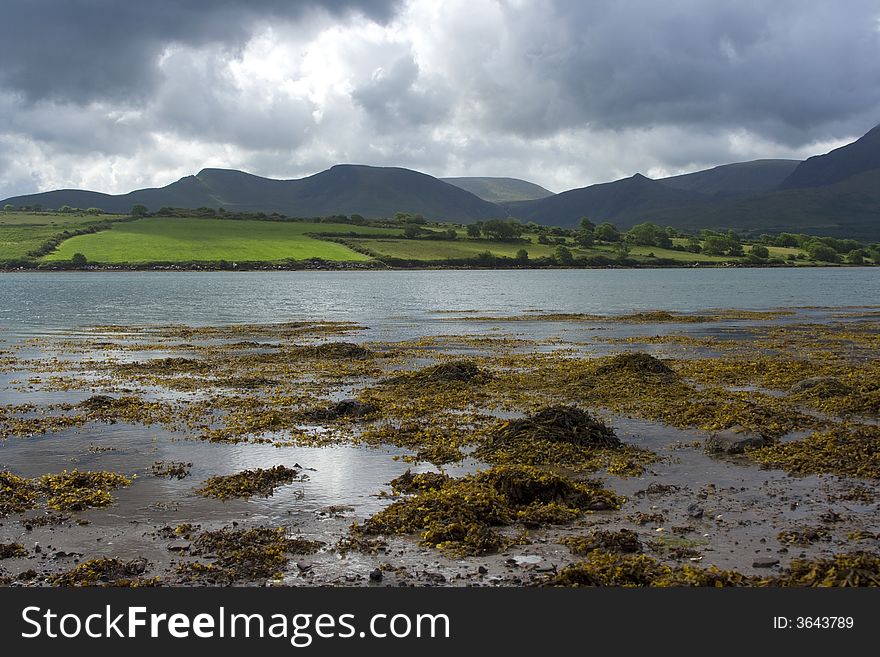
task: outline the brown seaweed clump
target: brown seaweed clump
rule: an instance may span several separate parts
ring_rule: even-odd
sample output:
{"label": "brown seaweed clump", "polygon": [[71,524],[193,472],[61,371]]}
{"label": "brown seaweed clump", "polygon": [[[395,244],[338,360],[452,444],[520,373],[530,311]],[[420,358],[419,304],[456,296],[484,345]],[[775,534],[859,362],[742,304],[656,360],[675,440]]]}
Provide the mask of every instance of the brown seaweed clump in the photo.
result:
{"label": "brown seaweed clump", "polygon": [[325,543],[299,538],[288,538],[285,528],[258,527],[250,529],[223,529],[203,532],[196,537],[191,546],[191,555],[210,559],[211,563],[193,562],[184,562],[178,565],[178,573],[184,581],[229,585],[235,582],[280,579],[289,562],[288,554],[312,554],[318,551]]}
{"label": "brown seaweed clump", "polygon": [[407,373],[391,378],[386,383],[393,385],[410,384],[423,386],[440,385],[455,383],[485,383],[490,379],[490,375],[479,368],[477,364],[468,360],[450,361],[431,366],[415,372]]}
{"label": "brown seaweed clump", "polygon": [[330,421],[342,419],[360,419],[368,417],[377,413],[379,408],[374,404],[369,402],[364,402],[354,399],[344,399],[326,407],[309,410],[303,413],[303,418],[312,421]]}
{"label": "brown seaweed clump", "polygon": [[4,517],[12,514],[21,513],[35,507],[38,497],[38,493],[32,481],[18,476],[8,471],[1,471],[0,476],[0,517]]}
{"label": "brown seaweed clump", "polygon": [[801,546],[807,546],[821,540],[826,540],[830,538],[828,530],[822,527],[806,527],[808,528],[785,530],[779,533],[777,537],[780,543]]}
{"label": "brown seaweed clump", "polygon": [[768,468],[782,469],[792,474],[802,475],[813,474],[831,474],[880,479],[880,425],[844,425],[820,432],[816,432],[804,439],[775,444],[747,451],[750,457]]}
{"label": "brown seaweed clump", "polygon": [[644,352],[626,352],[614,356],[607,362],[599,366],[594,373],[598,376],[603,376],[611,374],[623,373],[641,375],[657,375],[665,377],[675,377],[675,372],[659,359]]}
{"label": "brown seaweed clump", "polygon": [[152,474],[157,477],[181,480],[190,475],[190,469],[193,465],[193,462],[162,461],[155,461],[151,467]]}
{"label": "brown seaweed clump", "polygon": [[622,529],[617,531],[601,530],[595,530],[587,536],[574,536],[565,538],[562,543],[568,547],[574,555],[585,555],[595,550],[618,553],[638,553],[642,551],[643,546],[636,532],[628,529]]}
{"label": "brown seaweed clump", "polygon": [[398,486],[416,491],[415,495],[398,501],[353,528],[354,534],[385,535],[419,533],[422,544],[450,551],[457,555],[480,554],[497,551],[509,543],[494,529],[518,522],[528,526],[570,522],[586,512],[619,508],[622,499],[591,481],[576,481],[526,465],[504,465],[456,479],[437,476],[414,475],[397,482]]}
{"label": "brown seaweed clump", "polygon": [[491,443],[509,444],[525,441],[543,440],[593,448],[613,448],[620,447],[621,443],[612,429],[585,411],[573,406],[551,406],[542,409],[530,416],[505,422],[490,433]]}
{"label": "brown seaweed clump", "polygon": [[39,491],[47,497],[48,508],[58,511],[80,511],[90,508],[108,506],[114,502],[111,491],[131,485],[132,479],[118,473],[102,471],[93,472],[76,470],[66,471],[56,474],[46,474],[38,480]]}
{"label": "brown seaweed clump", "polygon": [[474,452],[475,456],[495,464],[525,464],[539,466],[565,467],[581,472],[590,472],[603,469],[616,476],[630,476],[643,474],[645,465],[656,461],[656,455],[649,451],[623,444],[611,428],[585,411],[573,406],[550,406],[524,418],[505,421],[485,431],[482,442]]}
{"label": "brown seaweed clump", "polygon": [[688,565],[672,568],[646,555],[620,554],[599,550],[588,553],[586,560],[569,565],[547,580],[546,585],[551,586],[574,587],[596,586],[633,587],[737,587],[757,585],[759,579],[733,571],[720,570],[713,567],[705,569]]}
{"label": "brown seaweed clump", "polygon": [[56,586],[79,587],[109,586],[120,587],[132,587],[155,586],[160,585],[160,578],[156,577],[148,579],[142,577],[149,564],[147,560],[142,558],[124,562],[122,559],[101,557],[85,561],[64,573],[50,577],[49,582]]}
{"label": "brown seaweed clump", "polygon": [[11,558],[26,557],[28,553],[24,546],[18,543],[12,542],[14,543],[0,543],[0,560]]}
{"label": "brown seaweed clump", "polygon": [[320,344],[296,347],[294,351],[296,355],[307,358],[319,358],[343,360],[361,360],[373,357],[373,352],[366,348],[358,344],[345,342],[329,342]]}
{"label": "brown seaweed clump", "polygon": [[861,552],[853,553],[837,554],[830,558],[810,560],[806,559],[795,559],[787,571],[771,583],[776,586],[829,587],[880,587],[880,556]]}
{"label": "brown seaweed clump", "polygon": [[234,498],[248,498],[254,496],[271,497],[274,493],[276,488],[298,481],[303,481],[307,479],[307,475],[301,475],[299,469],[278,465],[268,469],[257,468],[225,476],[214,476],[207,479],[201,487],[195,489],[196,493],[204,497],[212,497],[223,500]]}
{"label": "brown seaweed clump", "polygon": [[438,489],[442,487],[450,478],[446,475],[441,473],[429,472],[414,474],[409,468],[404,474],[397,477],[390,482],[393,490],[400,493],[409,494]]}
{"label": "brown seaweed clump", "polygon": [[675,567],[667,566],[646,555],[626,555],[596,550],[589,553],[586,560],[569,565],[546,581],[545,585],[570,587],[591,586],[651,587],[737,587],[748,586],[773,587],[880,587],[880,556],[861,552],[845,553],[822,559],[796,559],[779,575],[763,578],[711,567],[705,569],[690,565]]}

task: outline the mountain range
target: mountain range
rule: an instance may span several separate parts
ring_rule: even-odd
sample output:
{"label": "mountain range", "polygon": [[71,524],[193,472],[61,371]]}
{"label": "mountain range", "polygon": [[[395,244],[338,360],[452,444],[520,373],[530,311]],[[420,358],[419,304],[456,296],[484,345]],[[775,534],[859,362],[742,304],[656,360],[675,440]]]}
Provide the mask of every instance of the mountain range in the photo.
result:
{"label": "mountain range", "polygon": [[585,216],[595,222],[610,221],[623,230],[644,221],[686,229],[717,228],[761,232],[800,232],[880,241],[880,125],[850,144],[804,161],[765,159],[724,165],[697,172],[654,180],[639,174],[612,182],[593,185],[555,194],[535,184],[514,178],[465,177],[441,179],[404,168],[341,164],[311,176],[290,180],[273,180],[234,170],[206,169],[161,188],[143,189],[120,195],[70,189],[13,197],[0,202],[18,207],[97,207],[109,212],[126,213],[137,203],[155,211],[161,207],[222,207],[229,211],[273,212],[304,217],[359,214],[369,218],[388,217],[397,212],[419,213],[430,219],[468,222],[510,216],[547,225],[574,226]]}

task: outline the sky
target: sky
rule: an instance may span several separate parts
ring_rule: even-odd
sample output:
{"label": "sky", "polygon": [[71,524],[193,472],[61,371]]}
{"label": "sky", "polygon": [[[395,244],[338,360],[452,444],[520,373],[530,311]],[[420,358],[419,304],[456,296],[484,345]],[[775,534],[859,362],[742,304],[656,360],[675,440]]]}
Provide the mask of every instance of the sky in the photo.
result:
{"label": "sky", "polygon": [[880,5],[874,0],[773,0],[359,0],[150,0],[0,0],[0,197],[71,187],[116,193],[166,184],[207,167],[234,168],[273,178],[298,178],[340,163],[407,167],[437,176],[507,176],[528,179],[556,192],[642,173],[654,178],[763,157],[804,159],[856,139],[880,121]]}

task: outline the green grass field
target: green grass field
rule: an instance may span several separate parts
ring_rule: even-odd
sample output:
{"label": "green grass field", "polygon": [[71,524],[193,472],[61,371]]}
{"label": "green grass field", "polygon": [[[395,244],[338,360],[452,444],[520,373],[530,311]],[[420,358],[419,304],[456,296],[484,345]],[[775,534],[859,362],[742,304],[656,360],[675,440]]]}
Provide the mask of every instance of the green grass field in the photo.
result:
{"label": "green grass field", "polygon": [[[364,250],[375,255],[376,259],[394,259],[420,261],[466,260],[488,251],[497,257],[514,258],[519,249],[526,249],[530,259],[553,258],[558,244],[539,244],[535,233],[522,235],[525,241],[503,242],[485,238],[471,239],[461,227],[456,227],[457,239],[405,239],[401,229],[313,222],[244,220],[188,217],[155,217],[120,222],[122,215],[100,215],[10,212],[0,214],[0,262],[28,259],[28,254],[66,230],[74,231],[95,223],[112,222],[112,228],[94,233],[68,238],[53,252],[38,260],[46,263],[69,262],[75,253],[83,253],[89,263],[106,264],[253,262],[279,263],[289,260],[321,259],[339,262],[364,262],[374,258],[357,251]],[[628,254],[630,259],[647,264],[660,260],[675,261],[684,265],[697,262],[721,264],[742,261],[729,256],[713,256],[663,248],[631,245]],[[605,256],[615,260],[620,254],[613,244],[600,244],[587,249],[578,247],[569,236],[564,242],[575,257]],[[769,247],[770,257],[783,259],[790,265],[806,266],[818,264],[804,258],[797,260],[787,258],[804,253],[798,248]],[[445,232],[447,228],[437,225],[422,227],[426,231]],[[338,235],[346,245],[318,236]],[[675,243],[685,243],[683,238],[675,238]],[[744,245],[746,255],[752,247]]]}
{"label": "green grass field", "polygon": [[95,215],[64,213],[0,212],[0,227],[7,226],[51,226],[70,229],[71,227],[76,228],[91,224],[120,218],[125,215]]}
{"label": "green grass field", "polygon": [[73,231],[117,216],[109,215],[102,216],[49,213],[0,212],[0,261],[26,259],[29,252],[37,249],[51,238],[66,230]]}
{"label": "green grass field", "polygon": [[29,252],[38,248],[44,243],[61,231],[58,227],[47,227],[41,226],[33,227],[11,226],[0,226],[0,261],[27,259]]}
{"label": "green grass field", "polygon": [[75,253],[83,253],[89,262],[108,264],[161,262],[185,262],[248,261],[277,262],[289,259],[298,260],[317,258],[333,261],[365,261],[371,259],[340,244],[310,237],[307,233],[355,233],[367,235],[387,235],[394,230],[338,224],[187,218],[147,218],[138,221],[115,224],[112,229],[93,234],[77,236],[63,242],[57,250],[45,257],[44,262],[69,261]]}
{"label": "green grass field", "polygon": [[[532,243],[525,244],[520,242],[501,242],[483,239],[431,240],[405,239],[359,239],[348,239],[348,241],[377,254],[381,257],[418,260],[464,259],[473,257],[482,252],[489,251],[495,256],[514,257],[517,251],[524,248],[528,253],[530,258],[552,256],[555,250],[555,246]],[[572,250],[576,255],[584,252],[578,250]]]}

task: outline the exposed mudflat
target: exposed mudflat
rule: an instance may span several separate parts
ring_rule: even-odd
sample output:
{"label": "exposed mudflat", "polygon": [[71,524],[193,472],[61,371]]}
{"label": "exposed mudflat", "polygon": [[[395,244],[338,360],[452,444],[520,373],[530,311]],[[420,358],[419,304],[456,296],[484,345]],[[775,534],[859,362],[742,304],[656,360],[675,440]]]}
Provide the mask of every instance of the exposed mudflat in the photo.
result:
{"label": "exposed mudflat", "polygon": [[[538,311],[507,317],[440,309],[422,332],[408,323],[399,338],[348,321],[214,326],[92,326],[44,335],[6,335],[0,343],[0,577],[5,585],[358,585],[707,584],[688,569],[720,569],[726,583],[765,585],[839,584],[843,580],[802,575],[804,560],[853,568],[848,584],[877,583],[880,548],[880,311],[862,307],[632,314],[604,317]],[[390,483],[408,471],[449,475],[409,489]],[[631,578],[592,573],[601,558],[639,570]],[[559,574],[580,563],[579,579]]]}

